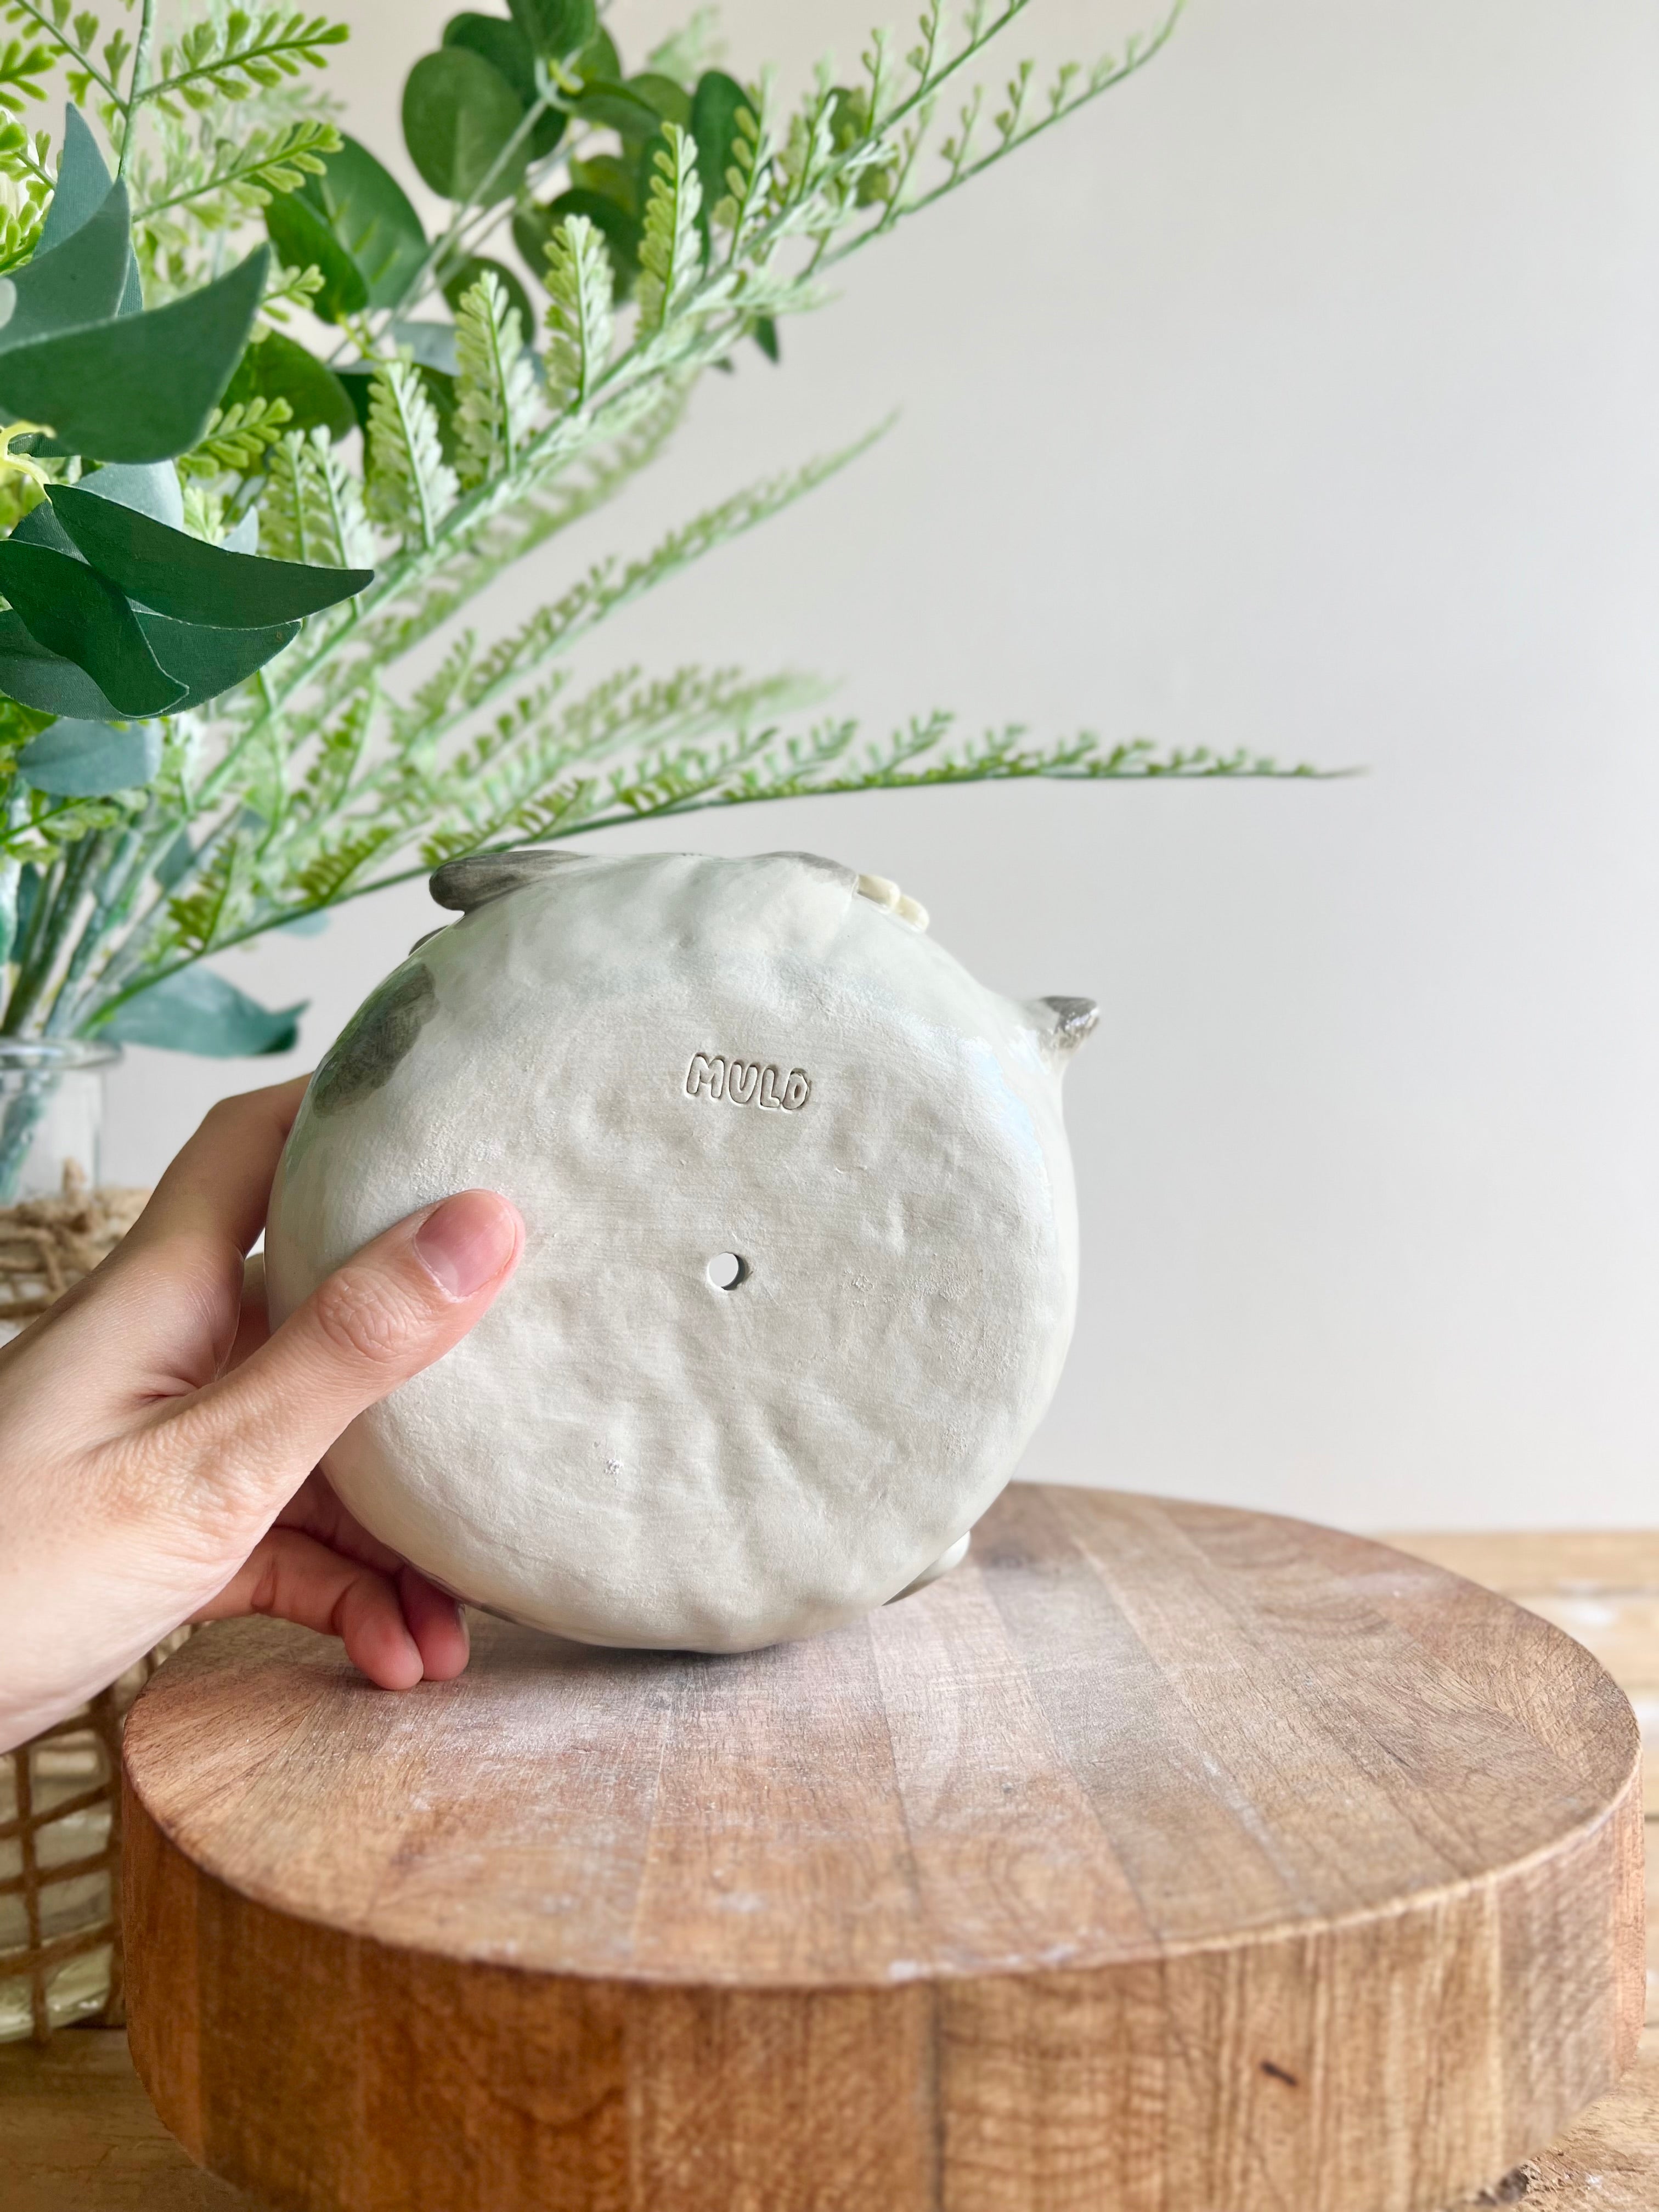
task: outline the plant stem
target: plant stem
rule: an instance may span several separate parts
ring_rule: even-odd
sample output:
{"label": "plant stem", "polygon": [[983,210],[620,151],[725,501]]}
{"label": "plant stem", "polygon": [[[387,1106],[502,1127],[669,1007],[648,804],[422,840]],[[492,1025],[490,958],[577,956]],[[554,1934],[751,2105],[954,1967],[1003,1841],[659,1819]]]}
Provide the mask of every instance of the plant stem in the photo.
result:
{"label": "plant stem", "polygon": [[141,0],[141,18],[135,46],[127,95],[123,106],[125,121],[117,171],[117,182],[125,177],[137,132],[137,110],[144,94],[154,26],[155,0]]}

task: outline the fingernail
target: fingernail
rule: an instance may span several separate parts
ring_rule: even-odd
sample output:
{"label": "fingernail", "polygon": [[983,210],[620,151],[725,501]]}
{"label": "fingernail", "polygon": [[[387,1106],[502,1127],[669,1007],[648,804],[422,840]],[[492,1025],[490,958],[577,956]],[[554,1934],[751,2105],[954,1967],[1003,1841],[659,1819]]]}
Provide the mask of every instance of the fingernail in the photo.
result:
{"label": "fingernail", "polygon": [[459,1301],[473,1296],[501,1275],[514,1257],[523,1227],[515,1207],[495,1193],[477,1190],[465,1192],[444,1202],[423,1222],[414,1238],[414,1252],[447,1297]]}

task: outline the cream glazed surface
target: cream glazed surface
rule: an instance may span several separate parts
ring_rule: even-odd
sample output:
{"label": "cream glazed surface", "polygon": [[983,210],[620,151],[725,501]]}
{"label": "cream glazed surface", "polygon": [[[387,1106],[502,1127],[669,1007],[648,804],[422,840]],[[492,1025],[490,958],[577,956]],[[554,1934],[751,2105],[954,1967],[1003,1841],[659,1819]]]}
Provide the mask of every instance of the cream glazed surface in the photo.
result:
{"label": "cream glazed surface", "polygon": [[375,990],[318,1069],[283,1160],[266,1242],[273,1318],[279,1321],[352,1251],[408,1212],[470,1185],[498,1188],[521,1209],[528,1236],[519,1274],[469,1338],[353,1425],[325,1462],[340,1495],[370,1529],[457,1594],[540,1628],[601,1644],[730,1651],[805,1636],[852,1619],[954,1565],[972,1525],[1006,1481],[1060,1376],[1076,1305],[1076,1211],[1059,1092],[1066,1056],[1094,1021],[1087,1000],[1011,1001],[985,989],[927,935],[924,912],[891,885],[811,855],[599,857],[533,849],[453,862],[433,878],[440,902],[465,909]]}

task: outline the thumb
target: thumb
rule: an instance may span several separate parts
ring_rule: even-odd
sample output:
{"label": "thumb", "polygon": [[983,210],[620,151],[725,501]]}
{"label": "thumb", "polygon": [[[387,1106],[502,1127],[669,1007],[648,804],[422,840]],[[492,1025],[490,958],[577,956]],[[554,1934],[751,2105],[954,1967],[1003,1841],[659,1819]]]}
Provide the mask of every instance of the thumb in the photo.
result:
{"label": "thumb", "polygon": [[207,1455],[215,1468],[215,1488],[237,1487],[270,1504],[286,1499],[356,1415],[447,1352],[481,1318],[516,1267],[523,1249],[524,1224],[514,1206],[495,1193],[475,1188],[406,1218],[366,1246],[327,1279],[244,1363],[202,1391],[165,1423],[188,1459]]}

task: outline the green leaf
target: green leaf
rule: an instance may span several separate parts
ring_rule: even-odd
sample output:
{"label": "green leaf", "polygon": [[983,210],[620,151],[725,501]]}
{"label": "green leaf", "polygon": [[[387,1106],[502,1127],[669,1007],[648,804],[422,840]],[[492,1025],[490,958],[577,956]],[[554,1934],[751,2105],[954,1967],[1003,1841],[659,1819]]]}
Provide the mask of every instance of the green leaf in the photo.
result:
{"label": "green leaf", "polygon": [[672,123],[683,129],[690,128],[692,100],[681,84],[665,75],[647,71],[639,73],[626,80],[625,89],[635,100],[646,104],[662,123]]}
{"label": "green leaf", "polygon": [[[142,465],[105,464],[82,478],[80,489],[135,510],[174,529],[183,528],[183,499],[177,471],[171,461]],[[68,550],[67,536],[61,550]]]}
{"label": "green leaf", "polygon": [[444,283],[441,294],[453,312],[458,310],[462,297],[487,273],[495,275],[506,291],[508,303],[520,313],[522,329],[526,334],[534,331],[537,319],[532,308],[529,297],[520,277],[505,264],[486,257],[471,256]]}
{"label": "green leaf", "polygon": [[52,653],[31,636],[17,613],[0,611],[0,691],[40,712],[64,717],[103,720],[119,714],[90,676],[75,663]]}
{"label": "green leaf", "polygon": [[405,142],[418,172],[431,189],[453,201],[468,204],[487,187],[490,204],[514,196],[524,173],[526,149],[521,144],[510,161],[498,170],[496,165],[522,120],[524,110],[514,88],[493,64],[466,46],[445,46],[420,58],[410,71],[404,88],[401,115]]}
{"label": "green leaf", "polygon": [[173,677],[187,686],[185,696],[175,702],[170,712],[181,713],[204,704],[247,679],[299,635],[301,625],[297,620],[267,627],[227,629],[174,620],[142,609],[135,610],[138,623],[159,664]]}
{"label": "green leaf", "polygon": [[77,486],[53,485],[49,494],[53,512],[92,567],[146,607],[179,621],[236,629],[289,623],[331,606],[367,588],[373,571],[315,567],[231,552],[163,526],[138,513],[94,498]]}
{"label": "green leaf", "polygon": [[586,403],[608,362],[612,340],[613,277],[610,256],[596,226],[585,217],[574,215],[555,228],[547,245],[544,281],[550,297],[547,317],[549,337],[544,364],[549,402],[557,410]]}
{"label": "green leaf", "polygon": [[738,111],[750,106],[749,97],[741,85],[724,71],[708,70],[700,77],[691,102],[690,128],[696,145],[698,170],[702,195],[704,236],[707,242],[708,212],[728,195],[726,173],[733,166],[733,149],[738,137],[736,120]]}
{"label": "green leaf", "polygon": [[692,102],[684,88],[667,77],[645,73],[623,82],[597,78],[586,80],[574,111],[585,121],[617,131],[626,142],[638,143],[653,138],[665,120],[690,127]]}
{"label": "green leaf", "polygon": [[[15,538],[0,544],[0,587],[33,636],[51,651],[85,669],[120,716],[163,714],[183,696],[184,688],[158,665],[129,605],[115,586],[82,562],[45,546],[18,543]],[[91,503],[112,514],[119,513],[102,501]]]}
{"label": "green leaf", "polygon": [[363,311],[368,304],[368,287],[363,274],[330,226],[328,218],[305,197],[303,190],[274,199],[264,211],[267,234],[283,266],[301,270],[314,266],[324,279],[312,305],[319,319],[334,324]]}
{"label": "green leaf", "polygon": [[298,1021],[309,1002],[269,1011],[224,978],[198,965],[179,970],[120,1004],[96,1026],[98,1034],[115,1041],[222,1058],[258,1056],[291,1050],[298,1040]]}
{"label": "green leaf", "polygon": [[338,377],[295,339],[274,330],[246,350],[223,396],[226,407],[258,398],[285,400],[290,410],[289,428],[301,431],[321,427],[336,441],[348,435],[357,424],[351,401]]}
{"label": "green leaf", "polygon": [[[265,212],[267,229],[288,266],[315,262],[323,271],[329,320],[368,307],[395,307],[426,259],[427,240],[418,216],[403,189],[371,153],[347,135],[338,150],[325,157],[324,174],[308,177],[299,191],[271,204]],[[319,220],[309,227],[296,218],[292,246],[288,242],[288,217],[303,208]],[[336,250],[328,263],[305,241],[331,239]]]}
{"label": "green leaf", "polygon": [[597,79],[617,83],[623,80],[623,70],[616,45],[603,24],[599,24],[575,58],[573,67],[574,75],[584,85]]}
{"label": "green leaf", "polygon": [[66,106],[64,137],[55,191],[46,215],[37,251],[42,254],[54,249],[91,219],[108,196],[112,178],[93,133],[76,105]]}
{"label": "green leaf", "polygon": [[195,859],[195,853],[188,830],[181,828],[152,872],[154,879],[165,889],[171,889],[190,869]]}
{"label": "green leaf", "polygon": [[[452,462],[455,455],[454,417],[456,404],[455,377],[426,362],[415,362],[422,388],[437,419],[441,459]],[[373,386],[377,362],[361,362],[347,365],[337,373],[350,400],[359,426],[366,434],[368,429]]]}
{"label": "green leaf", "polygon": [[0,404],[13,416],[53,425],[58,449],[107,460],[148,462],[173,458],[198,442],[246,345],[263,292],[270,256],[262,246],[224,277],[166,306],[125,319],[46,336],[0,352]]}
{"label": "green leaf", "polygon": [[648,179],[641,175],[644,164],[639,159],[630,161],[616,155],[600,155],[585,160],[571,159],[568,164],[571,187],[592,191],[613,200],[635,222],[641,216]]}
{"label": "green leaf", "polygon": [[149,722],[117,728],[102,720],[59,720],[30,741],[17,757],[17,765],[27,782],[37,790],[60,797],[99,797],[148,785],[157,773],[161,760],[162,734],[159,725]]}
{"label": "green leaf", "polygon": [[515,246],[528,265],[540,275],[547,268],[546,246],[559,227],[570,215],[586,216],[605,241],[612,267],[615,298],[619,301],[629,296],[638,275],[641,227],[611,198],[595,191],[577,188],[562,192],[546,206],[533,203],[514,217],[513,234]]}
{"label": "green leaf", "polygon": [[752,326],[751,334],[758,348],[768,359],[775,365],[780,361],[781,354],[780,340],[775,320],[770,316],[757,317]]}
{"label": "green leaf", "polygon": [[593,37],[598,25],[594,0],[509,0],[511,15],[533,54],[549,62],[566,62],[577,56]]}
{"label": "green leaf", "polygon": [[[534,58],[524,36],[516,25],[501,18],[465,12],[451,19],[443,30],[443,46],[469,49],[493,65],[513,88],[523,111],[528,111],[538,98]],[[568,119],[562,109],[549,108],[532,128],[529,142],[530,157],[537,161],[546,158],[558,146]]]}
{"label": "green leaf", "polygon": [[406,351],[422,368],[434,369],[453,379],[458,366],[456,327],[452,323],[395,319],[390,326],[393,345]]}
{"label": "green leaf", "polygon": [[38,252],[27,264],[11,272],[9,281],[16,295],[13,313],[0,329],[0,349],[8,349],[51,331],[104,322],[117,313],[125,285],[130,253],[130,213],[125,185],[118,183],[108,191],[95,213],[52,250]]}

